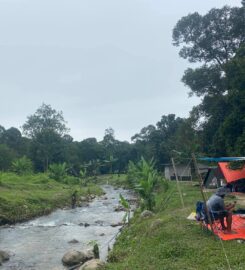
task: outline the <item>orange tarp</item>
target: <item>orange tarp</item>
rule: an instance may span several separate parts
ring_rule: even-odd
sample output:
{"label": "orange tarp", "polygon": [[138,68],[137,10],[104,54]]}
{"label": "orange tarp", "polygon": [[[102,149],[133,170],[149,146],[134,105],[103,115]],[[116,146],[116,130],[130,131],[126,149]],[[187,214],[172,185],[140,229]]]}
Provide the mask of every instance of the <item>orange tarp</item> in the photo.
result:
{"label": "orange tarp", "polygon": [[[219,221],[217,221],[213,224],[213,228],[214,232],[217,236],[223,240],[230,240],[241,239],[245,240],[245,217],[241,215],[233,215],[232,230],[235,232],[231,234],[223,233],[225,232],[221,230],[221,226]],[[207,227],[211,230],[210,226]]]}
{"label": "orange tarp", "polygon": [[235,181],[241,179],[245,178],[245,167],[242,168],[244,169],[238,170],[233,170],[229,169],[229,163],[227,162],[219,162],[218,165],[224,176],[227,183],[230,183]]}

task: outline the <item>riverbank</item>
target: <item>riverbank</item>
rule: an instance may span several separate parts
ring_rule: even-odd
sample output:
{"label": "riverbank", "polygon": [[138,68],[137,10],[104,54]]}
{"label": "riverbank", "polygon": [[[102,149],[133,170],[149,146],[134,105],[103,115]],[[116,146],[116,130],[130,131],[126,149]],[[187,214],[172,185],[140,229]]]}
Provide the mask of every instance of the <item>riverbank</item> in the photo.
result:
{"label": "riverbank", "polygon": [[[109,256],[109,262],[104,269],[111,270],[133,270],[137,269],[172,270],[180,269],[197,270],[214,270],[229,269],[222,247],[221,242],[210,233],[202,230],[200,226],[194,221],[187,220],[187,216],[194,210],[196,201],[202,200],[199,187],[186,183],[181,185],[184,198],[185,208],[181,206],[179,195],[176,188],[175,183],[170,183],[170,189],[165,193],[159,191],[157,198],[157,204],[155,216],[143,220],[136,212],[129,227],[124,230],[118,238]],[[222,243],[232,269],[237,270],[245,269],[245,260],[244,262],[245,253],[244,244],[241,244],[236,241],[227,241]]]}
{"label": "riverbank", "polygon": [[71,206],[71,195],[76,189],[78,192],[78,196],[86,196],[91,194],[98,195],[102,195],[103,191],[100,187],[94,184],[88,184],[85,188],[77,184],[69,184],[61,183],[49,178],[47,174],[41,174],[21,176],[11,173],[0,173],[0,225],[11,224],[22,221],[28,220],[35,217],[47,214],[58,208],[67,206]]}
{"label": "riverbank", "polygon": [[116,189],[108,185],[102,186],[105,195],[98,196],[88,203],[84,203],[83,207],[58,209],[50,214],[36,218],[26,222],[16,224],[9,227],[4,227],[0,228],[1,241],[0,242],[0,250],[6,251],[10,256],[10,260],[4,263],[1,267],[2,270],[8,270],[15,269],[24,270],[33,269],[37,270],[46,269],[66,269],[62,265],[62,258],[69,250],[75,250],[79,252],[91,249],[96,242],[99,246],[100,258],[104,261],[108,253],[108,246],[112,247],[115,236],[119,233],[120,227],[113,224],[119,224],[122,220],[125,214],[123,211],[115,211],[115,208],[118,204],[120,194],[130,200],[132,193],[120,188]]}

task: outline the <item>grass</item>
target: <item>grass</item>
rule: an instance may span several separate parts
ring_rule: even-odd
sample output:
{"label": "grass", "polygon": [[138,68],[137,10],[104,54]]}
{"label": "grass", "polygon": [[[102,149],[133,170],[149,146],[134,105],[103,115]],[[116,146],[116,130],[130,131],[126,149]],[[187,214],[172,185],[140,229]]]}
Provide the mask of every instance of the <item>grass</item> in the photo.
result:
{"label": "grass", "polygon": [[45,174],[28,175],[24,176],[19,176],[13,173],[0,173],[0,224],[13,223],[29,219],[41,215],[49,213],[53,210],[60,207],[71,204],[71,195],[76,189],[79,195],[84,195],[90,194],[101,195],[103,192],[101,188],[93,184],[90,184],[85,187],[81,187],[77,184],[64,184],[51,179]]}
{"label": "grass", "polygon": [[[229,269],[222,249],[221,242],[208,231],[204,231],[195,221],[190,221],[185,218],[195,209],[195,204],[197,200],[202,200],[199,187],[188,184],[182,184],[181,188],[184,195],[185,208],[181,206],[179,195],[176,188],[175,183],[170,183],[170,187],[166,193],[159,191],[157,199],[156,213],[154,217],[144,220],[140,218],[139,213],[136,213],[130,226],[124,230],[118,238],[114,247],[109,256],[109,262],[104,269],[111,270],[134,270],[139,269],[144,270],[174,270],[178,269],[199,270],[218,270]],[[245,251],[244,244],[240,244],[236,241],[228,241],[223,242],[232,270],[245,270]],[[156,219],[161,219],[160,225],[152,227]]]}

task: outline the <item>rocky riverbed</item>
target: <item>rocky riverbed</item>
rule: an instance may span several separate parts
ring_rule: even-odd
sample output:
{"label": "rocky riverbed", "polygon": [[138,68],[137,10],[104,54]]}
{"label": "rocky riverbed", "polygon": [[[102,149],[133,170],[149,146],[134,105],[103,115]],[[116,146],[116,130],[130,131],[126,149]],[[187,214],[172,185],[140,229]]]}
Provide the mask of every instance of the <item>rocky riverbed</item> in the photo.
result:
{"label": "rocky riverbed", "polygon": [[119,198],[120,193],[125,197],[131,199],[133,195],[128,191],[121,189],[115,189],[110,186],[102,186],[106,194],[102,197],[96,198],[91,202],[75,209],[61,209],[54,212],[47,216],[44,216],[30,221],[12,226],[0,228],[0,250],[6,251],[10,256],[10,260],[4,263],[0,268],[4,270],[45,269],[55,270],[66,269],[62,264],[61,260],[64,254],[70,250],[84,250],[89,248],[96,242],[99,246],[101,259],[105,261],[108,250],[108,246],[112,247],[120,228],[121,222],[125,213],[125,211],[115,211],[115,207],[118,210]]}

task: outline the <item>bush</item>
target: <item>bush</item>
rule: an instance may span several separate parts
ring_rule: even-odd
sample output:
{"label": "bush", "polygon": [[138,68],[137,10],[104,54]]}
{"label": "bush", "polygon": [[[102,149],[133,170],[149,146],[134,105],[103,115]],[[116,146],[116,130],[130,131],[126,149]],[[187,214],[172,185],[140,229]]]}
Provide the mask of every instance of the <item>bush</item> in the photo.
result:
{"label": "bush", "polygon": [[21,157],[23,158],[16,159],[16,160],[12,162],[12,171],[19,175],[31,174],[33,171],[33,165],[32,161],[25,156]]}
{"label": "bush", "polygon": [[130,161],[129,165],[128,174],[128,180],[130,185],[133,186],[136,191],[137,191],[141,198],[141,207],[142,209],[153,210],[153,209],[155,205],[155,189],[161,178],[160,177],[158,173],[154,168],[154,162],[152,159],[149,163],[142,157],[140,161],[136,164]]}
{"label": "bush", "polygon": [[49,167],[49,177],[55,180],[60,182],[64,180],[67,175],[67,171],[68,169],[66,163],[62,163],[64,164],[51,164]]}

